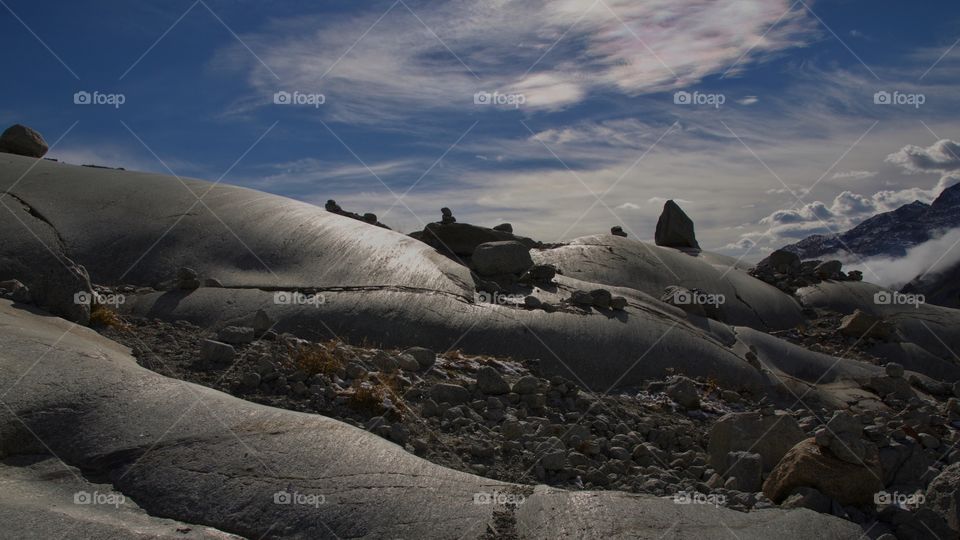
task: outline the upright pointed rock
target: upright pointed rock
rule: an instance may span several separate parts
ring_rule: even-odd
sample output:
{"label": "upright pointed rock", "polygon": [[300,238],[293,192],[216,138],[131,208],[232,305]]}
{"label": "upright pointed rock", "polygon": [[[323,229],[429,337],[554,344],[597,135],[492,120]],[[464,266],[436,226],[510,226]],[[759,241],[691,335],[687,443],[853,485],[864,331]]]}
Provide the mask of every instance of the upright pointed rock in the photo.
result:
{"label": "upright pointed rock", "polygon": [[696,239],[693,222],[673,200],[668,200],[665,204],[657,224],[655,234],[655,241],[656,245],[668,247],[701,249]]}

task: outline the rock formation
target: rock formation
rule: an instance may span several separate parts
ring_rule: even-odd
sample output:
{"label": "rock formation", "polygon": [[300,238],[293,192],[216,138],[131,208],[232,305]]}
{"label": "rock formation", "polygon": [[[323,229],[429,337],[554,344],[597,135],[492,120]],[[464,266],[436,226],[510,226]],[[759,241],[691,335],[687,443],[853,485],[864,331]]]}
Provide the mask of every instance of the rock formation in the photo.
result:
{"label": "rock formation", "polygon": [[693,222],[673,200],[668,200],[664,205],[663,210],[658,220],[655,233],[655,245],[667,247],[701,249],[696,239]]}
{"label": "rock formation", "polygon": [[29,157],[40,158],[44,156],[48,150],[48,145],[40,134],[29,127],[18,124],[16,124],[6,129],[0,136],[0,152],[15,154]]}

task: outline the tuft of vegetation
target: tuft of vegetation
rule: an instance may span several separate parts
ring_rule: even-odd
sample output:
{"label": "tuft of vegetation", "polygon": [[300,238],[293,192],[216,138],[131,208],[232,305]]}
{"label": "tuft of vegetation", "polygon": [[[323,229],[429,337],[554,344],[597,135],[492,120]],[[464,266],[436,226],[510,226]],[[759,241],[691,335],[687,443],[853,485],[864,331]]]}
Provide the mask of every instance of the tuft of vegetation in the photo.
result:
{"label": "tuft of vegetation", "polygon": [[91,308],[90,323],[90,327],[107,327],[122,330],[127,329],[128,325],[122,319],[116,311],[102,304],[93,304]]}
{"label": "tuft of vegetation", "polygon": [[374,415],[379,415],[385,413],[384,400],[389,397],[387,389],[383,384],[366,382],[355,382],[352,389],[348,402],[351,408]]}
{"label": "tuft of vegetation", "polygon": [[301,370],[309,376],[320,374],[330,375],[344,369],[345,364],[345,360],[336,354],[336,341],[331,341],[325,344],[321,343],[305,345],[299,348],[293,355],[293,361],[296,367]]}

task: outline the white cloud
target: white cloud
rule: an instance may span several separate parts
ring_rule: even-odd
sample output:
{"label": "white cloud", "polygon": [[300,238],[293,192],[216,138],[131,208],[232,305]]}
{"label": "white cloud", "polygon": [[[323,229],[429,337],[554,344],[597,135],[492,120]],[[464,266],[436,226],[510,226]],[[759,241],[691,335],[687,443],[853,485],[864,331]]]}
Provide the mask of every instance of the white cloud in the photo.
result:
{"label": "white cloud", "polygon": [[868,259],[850,264],[850,269],[857,269],[870,276],[870,280],[884,286],[893,287],[898,287],[925,273],[929,277],[945,270],[960,261],[960,228],[950,230],[923,243],[908,249],[906,255],[900,258],[878,257]]}
{"label": "white cloud", "polygon": [[867,171],[858,170],[854,171],[847,171],[834,173],[832,176],[833,179],[851,179],[860,180],[870,178],[876,176],[879,172],[871,171]]}
{"label": "white cloud", "polygon": [[248,66],[250,83],[266,97],[281,87],[326,93],[327,107],[343,119],[382,123],[407,117],[416,111],[474,107],[471,96],[478,91],[521,92],[527,97],[526,109],[556,109],[582,101],[594,90],[615,90],[631,96],[689,85],[736,64],[733,72],[786,48],[801,46],[816,33],[816,24],[804,9],[792,9],[789,0],[724,0],[706,3],[699,0],[636,2],[632,0],[499,0],[492,5],[465,0],[428,3],[408,2],[420,20],[399,4],[387,14],[371,9],[361,16],[308,17],[273,22],[267,31],[243,37],[279,77],[282,84],[237,44],[221,53],[218,64]]}
{"label": "white cloud", "polygon": [[737,103],[746,106],[756,104],[760,99],[756,96],[745,96],[744,98],[737,100]]}

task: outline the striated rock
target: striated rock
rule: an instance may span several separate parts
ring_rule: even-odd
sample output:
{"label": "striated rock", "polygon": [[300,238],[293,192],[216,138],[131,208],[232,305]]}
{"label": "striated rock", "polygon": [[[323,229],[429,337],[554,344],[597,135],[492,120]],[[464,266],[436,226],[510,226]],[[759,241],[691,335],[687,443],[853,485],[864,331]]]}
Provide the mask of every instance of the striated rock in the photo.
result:
{"label": "striated rock", "polygon": [[810,438],[800,442],[789,451],[771,472],[763,485],[763,493],[774,502],[781,502],[798,487],[812,487],[843,505],[865,505],[873,502],[875,494],[884,488],[878,457],[870,455],[871,459],[865,460],[866,466],[844,461],[823,450]]}
{"label": "striated rock", "polygon": [[40,134],[34,130],[26,126],[20,124],[16,124],[6,129],[0,136],[0,152],[8,153],[37,158],[41,158],[48,152],[48,145]]}
{"label": "striated rock", "polygon": [[701,249],[696,239],[693,222],[673,200],[668,200],[665,204],[657,224],[655,234],[655,242],[658,246]]}

